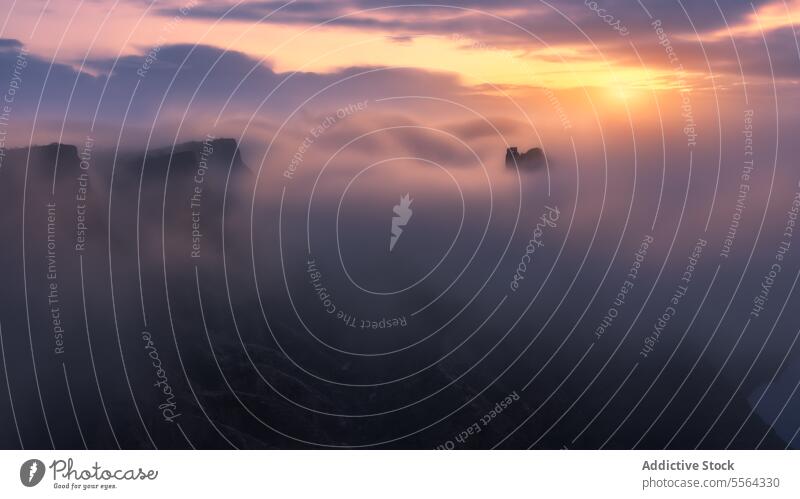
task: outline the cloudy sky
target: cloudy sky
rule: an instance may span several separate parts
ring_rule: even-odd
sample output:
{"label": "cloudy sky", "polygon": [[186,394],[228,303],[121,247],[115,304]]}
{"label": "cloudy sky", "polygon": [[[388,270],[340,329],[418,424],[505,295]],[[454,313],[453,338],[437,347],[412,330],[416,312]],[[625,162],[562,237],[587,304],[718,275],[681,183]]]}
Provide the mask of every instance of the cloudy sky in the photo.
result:
{"label": "cloudy sky", "polygon": [[[772,71],[782,84],[797,80],[797,40],[793,29],[800,7],[798,0],[680,2],[676,0],[573,2],[486,1],[476,0],[453,1],[433,6],[381,0],[346,0],[330,2],[320,0],[227,2],[202,0],[173,1],[119,0],[4,0],[2,37],[23,43],[37,56],[102,75],[95,62],[145,54],[153,46],[197,44],[241,53],[279,72],[295,71],[327,73],[349,67],[393,65],[456,73],[461,80],[472,85],[484,82],[519,87],[546,85],[555,88],[586,86],[661,89],[677,86],[672,65],[651,23],[659,19],[686,72],[685,85],[701,88],[709,86],[708,78],[713,75],[718,86],[741,83],[743,72],[753,84],[771,78]],[[772,67],[767,62],[765,45],[769,47]]]}
{"label": "cloudy sky", "polygon": [[[658,99],[676,99],[677,92],[691,92],[699,113],[703,100],[725,113],[726,99],[756,99],[790,91],[797,85],[800,50],[794,26],[800,9],[799,0],[684,2],[678,0],[553,2],[463,0],[439,4],[405,4],[386,0],[281,1],[135,0],[2,0],[4,13],[0,27],[0,63],[9,75],[22,48],[26,51],[25,85],[17,97],[15,130],[24,132],[8,139],[10,145],[67,136],[79,126],[95,129],[100,121],[108,131],[120,127],[127,110],[127,127],[149,130],[161,124],[173,131],[180,116],[227,125],[273,127],[283,119],[275,110],[321,113],[344,102],[401,94],[434,96],[458,101],[510,123],[530,121],[527,113],[540,110],[539,121],[579,123],[588,117],[586,96],[591,96],[591,107],[607,118],[622,118],[627,112],[654,113]],[[669,110],[679,107],[666,104],[663,119],[669,121]],[[35,132],[26,133],[35,114]],[[182,129],[187,137],[202,131]],[[408,111],[406,102],[397,108]]]}

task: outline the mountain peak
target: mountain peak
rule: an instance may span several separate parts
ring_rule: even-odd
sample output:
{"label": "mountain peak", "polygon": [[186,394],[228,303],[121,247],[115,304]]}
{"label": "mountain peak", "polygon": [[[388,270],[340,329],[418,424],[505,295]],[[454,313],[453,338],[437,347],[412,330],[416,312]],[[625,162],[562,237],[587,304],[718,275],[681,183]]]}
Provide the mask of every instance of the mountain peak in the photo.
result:
{"label": "mountain peak", "polygon": [[544,154],[541,148],[536,147],[531,149],[524,153],[520,153],[517,147],[509,147],[506,151],[505,163],[507,167],[514,168],[518,167],[529,168],[536,168],[543,165],[545,158]]}
{"label": "mountain peak", "polygon": [[68,144],[54,142],[46,145],[34,145],[27,148],[20,148],[21,151],[30,150],[31,154],[37,154],[49,158],[55,158],[57,154],[60,158],[73,159],[78,159],[78,150],[76,146]]}
{"label": "mountain peak", "polygon": [[225,164],[232,164],[232,168],[237,168],[243,164],[239,150],[238,144],[236,140],[232,138],[209,138],[203,141],[191,141],[175,145],[175,153],[182,152],[192,152],[196,155],[198,160],[205,158],[207,160]]}
{"label": "mountain peak", "polygon": [[45,145],[32,146],[28,149],[20,149],[20,151],[30,150],[31,163],[44,165],[49,169],[53,169],[57,161],[59,165],[69,168],[76,167],[80,162],[77,146],[55,142]]}

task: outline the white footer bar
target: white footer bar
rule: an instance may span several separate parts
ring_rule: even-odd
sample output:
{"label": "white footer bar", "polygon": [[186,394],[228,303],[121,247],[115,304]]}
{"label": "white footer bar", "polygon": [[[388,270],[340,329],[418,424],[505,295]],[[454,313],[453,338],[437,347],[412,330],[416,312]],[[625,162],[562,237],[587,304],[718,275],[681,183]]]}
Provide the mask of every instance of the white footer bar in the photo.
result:
{"label": "white footer bar", "polygon": [[259,497],[387,498],[454,497],[458,499],[496,497],[505,493],[520,497],[689,497],[800,498],[800,453],[775,451],[557,451],[167,451],[0,451],[0,496],[17,498],[58,497],[167,497],[180,494],[192,494],[196,497]]}

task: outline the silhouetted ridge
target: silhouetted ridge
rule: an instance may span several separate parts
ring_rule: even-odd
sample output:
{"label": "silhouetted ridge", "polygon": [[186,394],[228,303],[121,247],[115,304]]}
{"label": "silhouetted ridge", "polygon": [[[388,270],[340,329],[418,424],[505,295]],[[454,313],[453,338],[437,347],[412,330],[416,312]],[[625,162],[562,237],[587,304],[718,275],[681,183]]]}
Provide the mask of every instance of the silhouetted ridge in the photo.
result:
{"label": "silhouetted ridge", "polygon": [[67,161],[79,161],[78,156],[78,150],[76,146],[68,144],[56,143],[52,143],[44,146],[33,146],[31,149],[32,154],[36,153],[41,155],[42,157],[55,160],[57,156],[60,160]]}
{"label": "silhouetted ridge", "polygon": [[180,159],[183,160],[187,157],[182,153],[192,153],[197,162],[203,160],[235,169],[241,168],[244,164],[241,158],[237,141],[231,138],[221,138],[204,141],[193,141],[177,144],[173,147],[167,147],[154,150],[147,153],[148,158],[154,158],[162,156],[169,156],[172,152],[174,164],[177,156],[180,154]]}
{"label": "silhouetted ridge", "polygon": [[54,142],[46,145],[37,145],[8,148],[8,153],[23,154],[30,150],[32,154],[36,153],[41,155],[41,157],[50,157],[55,158],[55,154],[58,153],[61,155],[73,155],[77,157],[78,153],[76,145],[67,144]]}
{"label": "silhouetted ridge", "polygon": [[507,167],[537,168],[543,165],[545,160],[544,154],[541,148],[533,148],[524,153],[520,153],[517,147],[507,148],[505,162]]}
{"label": "silhouetted ridge", "polygon": [[47,145],[34,145],[36,146],[9,149],[6,154],[8,159],[3,163],[13,164],[17,168],[24,168],[29,152],[30,154],[30,163],[31,172],[36,172],[44,174],[52,174],[56,161],[58,161],[59,169],[66,168],[73,170],[77,168],[80,162],[77,147],[72,145],[56,143],[52,143]]}

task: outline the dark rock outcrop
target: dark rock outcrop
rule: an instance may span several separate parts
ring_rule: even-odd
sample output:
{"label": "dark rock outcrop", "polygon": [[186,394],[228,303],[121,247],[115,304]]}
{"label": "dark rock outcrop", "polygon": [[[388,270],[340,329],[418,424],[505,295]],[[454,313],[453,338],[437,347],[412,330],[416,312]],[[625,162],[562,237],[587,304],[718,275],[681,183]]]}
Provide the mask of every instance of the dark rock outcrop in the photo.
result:
{"label": "dark rock outcrop", "polygon": [[506,152],[505,163],[508,168],[517,168],[532,169],[542,167],[545,163],[545,157],[541,148],[533,148],[524,153],[520,153],[517,147],[509,147]]}

